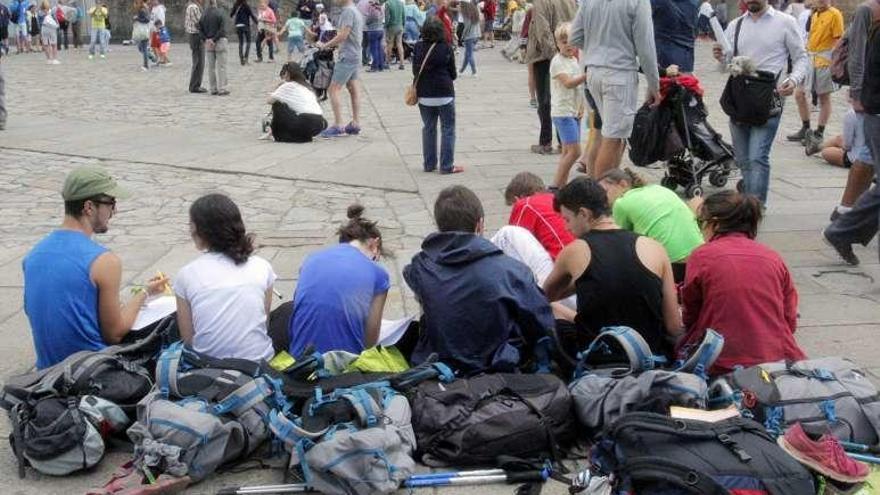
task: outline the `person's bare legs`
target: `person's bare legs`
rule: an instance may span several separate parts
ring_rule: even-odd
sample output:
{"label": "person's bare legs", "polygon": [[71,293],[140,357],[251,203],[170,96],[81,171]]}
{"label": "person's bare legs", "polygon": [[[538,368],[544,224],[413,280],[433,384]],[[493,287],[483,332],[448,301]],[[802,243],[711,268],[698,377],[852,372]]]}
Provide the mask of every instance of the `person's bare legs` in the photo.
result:
{"label": "person's bare legs", "polygon": [[844,167],[844,156],[845,152],[842,148],[834,146],[827,146],[822,149],[821,153],[821,157],[828,163],[835,166],[840,167]]}
{"label": "person's bare legs", "polygon": [[809,103],[807,99],[805,91],[801,87],[797,87],[795,91],[795,99],[797,104],[798,112],[800,118],[802,122],[809,121],[810,119],[810,112]]}
{"label": "person's bare legs", "polygon": [[587,139],[582,151],[577,160],[583,164],[586,173],[592,176],[592,172],[602,138],[601,135],[601,130],[594,127],[595,114],[592,112],[588,112],[588,124]]}
{"label": "person's bare legs", "polygon": [[396,44],[398,53],[399,61],[399,66],[402,67],[404,66],[404,50],[402,38],[402,34],[397,37]]}
{"label": "person's bare legs", "polygon": [[625,143],[623,139],[602,137],[598,147],[598,151],[593,164],[593,172],[592,177],[597,180],[610,170],[619,167],[623,154]]}
{"label": "person's bare legs", "polygon": [[335,82],[331,82],[328,91],[334,118],[334,126],[338,127],[342,127],[342,120],[341,109],[340,94],[342,86]]}
{"label": "person's bare legs", "polygon": [[855,161],[849,170],[846,186],[840,202],[841,206],[848,207],[852,207],[861,195],[870,188],[874,175],[874,168],[860,161]]}
{"label": "person's bare legs", "polygon": [[571,144],[563,144],[562,149],[554,179],[553,185],[560,189],[567,184],[571,168],[580,154],[580,147],[579,143],[573,143]]}
{"label": "person's bare legs", "polygon": [[533,63],[527,64],[528,72],[528,88],[530,101],[536,101],[536,86]]}
{"label": "person's bare legs", "polygon": [[832,110],[831,93],[824,94],[818,95],[819,105],[820,109],[818,119],[817,128],[824,130],[830,117]]}
{"label": "person's bare legs", "polygon": [[[360,95],[359,81],[355,79],[348,81],[346,86],[350,94],[352,117],[352,123],[357,126],[359,125]],[[340,123],[341,118],[336,120]]]}

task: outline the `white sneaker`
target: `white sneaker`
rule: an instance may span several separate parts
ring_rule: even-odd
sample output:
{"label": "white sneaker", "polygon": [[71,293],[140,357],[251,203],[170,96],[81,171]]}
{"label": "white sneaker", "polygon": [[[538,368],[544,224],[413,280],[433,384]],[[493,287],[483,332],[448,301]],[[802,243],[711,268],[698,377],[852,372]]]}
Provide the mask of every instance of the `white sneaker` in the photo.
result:
{"label": "white sneaker", "polygon": [[272,135],[271,132],[265,132],[264,134],[259,137],[258,136],[258,140],[270,140],[272,139]]}
{"label": "white sneaker", "polygon": [[60,60],[56,59],[54,59],[53,61],[52,59],[52,64],[55,65],[59,65],[61,64]]}
{"label": "white sneaker", "polygon": [[142,66],[140,67],[143,72],[147,72],[148,70],[148,68]]}
{"label": "white sneaker", "polygon": [[101,54],[100,57],[102,59],[106,59],[106,55],[105,54]]}
{"label": "white sneaker", "polygon": [[89,60],[94,60],[94,55],[90,54],[88,57]]}

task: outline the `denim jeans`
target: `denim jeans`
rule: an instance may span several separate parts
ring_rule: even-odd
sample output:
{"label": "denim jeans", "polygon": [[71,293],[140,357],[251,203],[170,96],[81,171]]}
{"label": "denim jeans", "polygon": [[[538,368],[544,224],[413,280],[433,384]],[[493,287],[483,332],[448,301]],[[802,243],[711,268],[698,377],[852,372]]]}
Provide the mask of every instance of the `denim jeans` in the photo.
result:
{"label": "denim jeans", "polygon": [[756,126],[738,123],[731,121],[730,127],[734,150],[735,160],[741,171],[743,179],[743,192],[756,196],[765,206],[769,187],[770,169],[769,157],[772,145],[780,123],[780,116],[769,119],[763,126]]}
{"label": "denim jeans", "polygon": [[437,166],[437,122],[439,117],[441,130],[441,143],[440,166],[441,172],[451,172],[454,165],[455,127],[455,102],[454,101],[442,106],[429,106],[418,104],[423,123],[422,136],[423,158],[423,169],[428,172],[435,170]]}
{"label": "denim jeans", "polygon": [[103,33],[104,29],[93,28],[90,34],[89,55],[95,55],[95,46],[100,43],[100,52],[102,55],[106,53],[107,49],[107,39]]}
{"label": "denim jeans", "polygon": [[368,41],[371,60],[371,70],[383,70],[385,66],[385,55],[382,46],[382,42],[384,35],[384,31],[368,31]]}
{"label": "denim jeans", "polygon": [[464,73],[465,69],[470,65],[473,74],[476,74],[476,68],[474,56],[474,48],[478,39],[473,38],[473,39],[464,40],[464,48],[465,48],[463,61],[461,70],[458,72]]}
{"label": "denim jeans", "polygon": [[143,61],[143,68],[149,68],[148,62],[149,50],[148,46],[149,40],[140,40],[137,44],[138,51],[142,53]]}
{"label": "denim jeans", "polygon": [[250,49],[251,37],[250,26],[237,27],[236,28],[238,39],[238,47],[240,60],[244,61],[248,60],[249,56]]}
{"label": "denim jeans", "polygon": [[552,145],[552,131],[550,81],[549,69],[550,65],[550,60],[542,60],[533,63],[536,87],[536,96],[538,105],[537,109],[540,125],[539,145],[543,146],[548,146]]}

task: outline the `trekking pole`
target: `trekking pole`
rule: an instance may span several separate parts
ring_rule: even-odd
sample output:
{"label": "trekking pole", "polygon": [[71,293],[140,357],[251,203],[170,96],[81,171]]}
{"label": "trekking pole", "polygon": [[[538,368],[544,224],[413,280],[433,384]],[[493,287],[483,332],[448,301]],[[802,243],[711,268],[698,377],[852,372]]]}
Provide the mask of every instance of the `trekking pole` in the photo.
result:
{"label": "trekking pole", "polygon": [[229,487],[223,488],[216,492],[216,495],[250,495],[300,493],[314,491],[304,483],[292,483],[294,484],[272,485],[241,487]]}
{"label": "trekking pole", "polygon": [[867,463],[874,464],[880,464],[880,457],[862,454],[853,453],[847,452],[847,454],[850,458]]}
{"label": "trekking pole", "polygon": [[870,446],[868,445],[845,441],[840,441],[841,446],[848,452],[867,453],[876,454],[880,454],[880,447],[876,446]]}
{"label": "trekking pole", "polygon": [[444,479],[460,477],[488,476],[495,475],[502,475],[506,472],[502,469],[486,469],[484,470],[479,470],[455,472],[441,472],[417,474],[411,476],[406,480],[440,479]]}
{"label": "trekking pole", "polygon": [[435,473],[439,476],[426,475],[411,477],[404,481],[403,486],[409,488],[445,486],[478,485],[500,483],[511,484],[544,481],[549,477],[549,469],[544,469],[518,472],[513,472],[501,470],[486,470],[495,474],[487,474],[478,472],[465,472]]}

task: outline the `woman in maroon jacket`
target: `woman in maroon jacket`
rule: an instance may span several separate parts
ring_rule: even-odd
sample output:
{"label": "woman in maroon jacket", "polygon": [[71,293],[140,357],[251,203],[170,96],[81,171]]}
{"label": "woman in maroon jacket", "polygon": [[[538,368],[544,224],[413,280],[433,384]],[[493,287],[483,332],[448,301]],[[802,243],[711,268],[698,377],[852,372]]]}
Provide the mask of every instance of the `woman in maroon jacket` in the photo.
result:
{"label": "woman in maroon jacket", "polygon": [[757,198],[732,191],[722,191],[707,197],[701,207],[697,218],[707,243],[693,251],[688,261],[688,269],[682,293],[683,317],[686,333],[677,346],[680,355],[699,343],[708,327],[724,335],[725,343],[721,354],[710,371],[712,375],[728,373],[738,366],[749,366],[780,360],[801,360],[807,358],[795,341],[798,296],[792,276],[780,255],[768,247],[755,241],[763,207]]}

